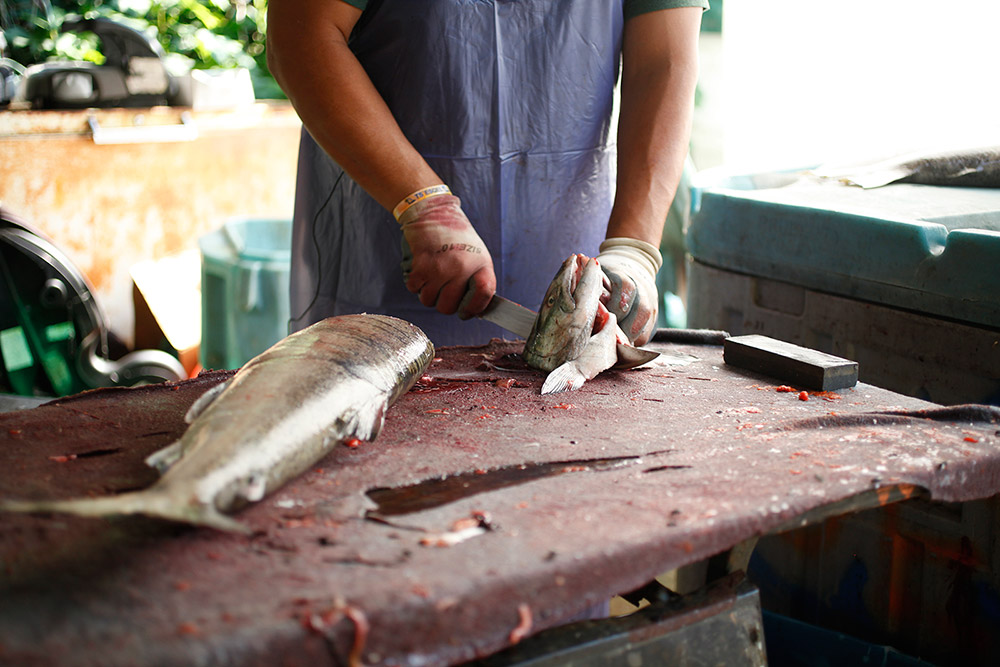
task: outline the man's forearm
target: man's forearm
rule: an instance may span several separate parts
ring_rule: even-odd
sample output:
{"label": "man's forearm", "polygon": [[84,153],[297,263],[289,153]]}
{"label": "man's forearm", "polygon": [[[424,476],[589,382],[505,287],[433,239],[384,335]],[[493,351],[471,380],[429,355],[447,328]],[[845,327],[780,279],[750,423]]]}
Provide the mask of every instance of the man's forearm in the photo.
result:
{"label": "man's forearm", "polygon": [[626,23],[623,51],[622,97],[618,136],[618,171],[616,196],[606,236],[635,238],[659,246],[663,226],[682,174],[690,136],[694,94],[697,78],[697,40],[701,14],[701,8],[683,8],[657,11],[635,17]]}
{"label": "man's forearm", "polygon": [[442,182],[404,136],[394,118],[347,44],[347,38],[361,12],[348,4],[332,0],[271,0],[268,11],[268,66],[295,108],[305,127],[320,146],[356,181],[389,211],[404,197],[419,189]]}

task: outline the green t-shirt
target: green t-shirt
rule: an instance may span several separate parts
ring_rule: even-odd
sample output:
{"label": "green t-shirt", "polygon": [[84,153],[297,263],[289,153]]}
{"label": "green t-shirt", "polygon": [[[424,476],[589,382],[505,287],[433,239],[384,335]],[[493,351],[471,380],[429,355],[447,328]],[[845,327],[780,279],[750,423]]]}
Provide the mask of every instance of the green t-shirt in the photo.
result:
{"label": "green t-shirt", "polygon": [[[667,9],[681,7],[700,7],[707,10],[709,6],[708,0],[624,0],[624,15],[626,19],[645,13],[662,9]],[[341,0],[359,9],[364,10],[370,0]]]}
{"label": "green t-shirt", "polygon": [[664,9],[668,9],[680,7],[700,7],[706,11],[709,7],[708,0],[624,0],[624,17],[628,19],[641,14]]}

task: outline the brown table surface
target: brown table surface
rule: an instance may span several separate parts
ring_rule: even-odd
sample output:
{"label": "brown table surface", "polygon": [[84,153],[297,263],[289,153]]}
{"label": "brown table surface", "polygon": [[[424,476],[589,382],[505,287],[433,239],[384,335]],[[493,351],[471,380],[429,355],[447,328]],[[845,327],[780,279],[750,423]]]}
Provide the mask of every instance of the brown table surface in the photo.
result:
{"label": "brown table surface", "polygon": [[[943,408],[866,385],[800,400],[798,392],[776,392],[780,381],[724,365],[721,346],[654,344],[665,355],[645,369],[604,373],[577,392],[540,396],[541,374],[526,368],[516,355],[522,344],[497,341],[485,348],[442,348],[427,376],[389,411],[384,430],[374,442],[339,447],[301,477],[237,516],[256,531],[248,537],[139,517],[87,519],[58,515],[0,515],[0,664],[118,665],[151,664],[342,664],[350,660],[402,665],[453,664],[498,651],[523,634],[537,632],[677,567],[707,558],[752,537],[797,525],[803,521],[923,493],[942,501],[971,500],[1000,492],[1000,410],[977,405]],[[92,391],[0,417],[0,496],[27,498],[104,494],[147,486],[156,478],[142,459],[184,432],[183,412],[203,391],[231,374],[221,370],[176,384]],[[440,537],[480,517],[487,530],[447,547]]]}

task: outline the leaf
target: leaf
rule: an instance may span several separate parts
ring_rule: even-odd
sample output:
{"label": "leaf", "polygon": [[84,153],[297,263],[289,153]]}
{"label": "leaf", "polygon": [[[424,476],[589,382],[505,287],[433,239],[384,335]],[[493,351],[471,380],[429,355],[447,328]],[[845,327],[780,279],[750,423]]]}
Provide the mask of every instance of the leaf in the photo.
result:
{"label": "leaf", "polygon": [[181,6],[186,10],[190,12],[209,30],[214,30],[218,29],[222,20],[207,7],[196,0],[181,0]]}
{"label": "leaf", "polygon": [[103,17],[125,25],[156,40],[173,60],[176,56],[192,59],[192,66],[200,69],[216,67],[246,67],[250,72],[258,99],[285,97],[267,70],[265,49],[267,0],[77,0],[62,2],[51,0],[0,0],[0,17],[7,44],[5,55],[25,66],[54,59],[102,62],[104,58],[97,40],[80,33],[69,39],[60,29],[67,16]]}

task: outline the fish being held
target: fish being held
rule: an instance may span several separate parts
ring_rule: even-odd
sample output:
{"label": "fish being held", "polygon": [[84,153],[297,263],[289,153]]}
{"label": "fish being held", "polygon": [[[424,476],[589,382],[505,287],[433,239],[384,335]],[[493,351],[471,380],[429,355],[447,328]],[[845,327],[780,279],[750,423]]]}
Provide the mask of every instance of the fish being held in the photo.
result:
{"label": "fish being held", "polygon": [[248,362],[228,381],[209,390],[193,404],[185,419],[191,424],[179,440],[148,458],[147,463],[167,472],[148,489],[108,497],[36,501],[0,500],[0,511],[39,512],[62,512],[88,516],[142,514],[226,530],[248,532],[248,527],[224,515],[247,504],[258,501],[314,465],[339,443],[352,438],[371,441],[382,427],[386,410],[416,382],[433,360],[434,346],[421,330],[408,322],[383,315],[347,315],[329,318],[289,336]]}
{"label": "fish being held", "polygon": [[596,259],[575,253],[567,258],[548,288],[534,325],[526,341],[522,356],[529,365],[549,372],[541,390],[542,394],[579,389],[585,382],[608,368],[625,369],[641,365],[656,357],[658,353],[632,346],[617,323],[617,318],[600,301],[605,276]]}
{"label": "fish being held", "polygon": [[912,153],[865,165],[837,166],[829,165],[818,168],[812,172],[815,176],[839,180],[845,183],[868,189],[884,186],[894,182],[933,185],[967,187],[1000,187],[1000,145],[933,152]]}

